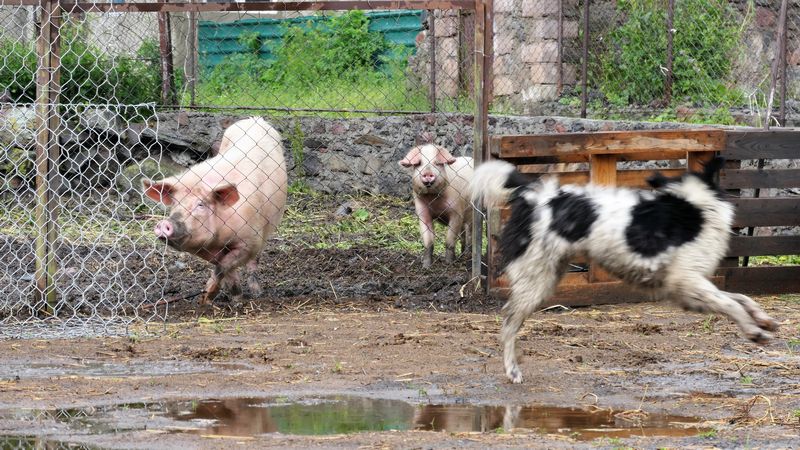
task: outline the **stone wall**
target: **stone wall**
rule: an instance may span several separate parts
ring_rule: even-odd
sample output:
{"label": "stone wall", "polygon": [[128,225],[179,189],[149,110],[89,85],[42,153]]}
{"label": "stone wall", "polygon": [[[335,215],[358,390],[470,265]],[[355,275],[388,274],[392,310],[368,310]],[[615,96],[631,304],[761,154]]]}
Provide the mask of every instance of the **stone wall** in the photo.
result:
{"label": "stone wall", "polygon": [[[446,147],[456,156],[472,156],[473,121],[471,116],[456,114],[425,114],[424,115],[341,119],[305,117],[270,120],[282,132],[291,182],[297,179],[302,172],[304,182],[314,189],[322,192],[349,194],[364,192],[377,194],[410,195],[410,172],[397,164],[412,146],[431,141]],[[237,118],[215,114],[178,112],[159,115],[158,136],[143,135],[147,149],[155,148],[150,141],[155,139],[175,163],[187,165],[209,157],[214,142],[220,138],[224,127]],[[586,120],[557,117],[490,116],[489,131],[493,134],[519,134],[672,128],[687,126],[683,124]],[[302,170],[297,166],[295,155],[302,154]]]}

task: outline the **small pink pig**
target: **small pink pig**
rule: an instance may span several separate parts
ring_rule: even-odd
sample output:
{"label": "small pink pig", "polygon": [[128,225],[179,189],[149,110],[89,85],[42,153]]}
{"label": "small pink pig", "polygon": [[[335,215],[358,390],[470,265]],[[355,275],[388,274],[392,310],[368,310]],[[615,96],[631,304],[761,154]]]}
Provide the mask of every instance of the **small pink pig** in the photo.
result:
{"label": "small pink pig", "polygon": [[287,177],[281,135],[263,119],[254,117],[236,122],[226,129],[217,155],[191,167],[181,174],[159,181],[143,180],[144,193],[150,198],[171,207],[169,218],[156,223],[154,230],[156,237],[175,249],[197,255],[214,266],[201,301],[203,305],[209,304],[223,286],[235,299],[242,295],[237,269],[245,265],[249,274],[248,285],[252,295],[260,295],[261,289],[254,275],[260,254],[279,225],[284,213],[287,194]]}
{"label": "small pink pig", "polygon": [[429,268],[432,262],[434,242],[434,220],[447,226],[445,259],[448,264],[454,262],[456,240],[461,237],[462,253],[468,253],[471,245],[469,233],[472,220],[472,207],[470,202],[469,185],[473,171],[473,159],[469,157],[453,157],[446,148],[432,144],[413,147],[399,164],[404,167],[413,167],[412,188],[416,212],[419,217],[421,234],[425,250],[423,258],[423,268]]}

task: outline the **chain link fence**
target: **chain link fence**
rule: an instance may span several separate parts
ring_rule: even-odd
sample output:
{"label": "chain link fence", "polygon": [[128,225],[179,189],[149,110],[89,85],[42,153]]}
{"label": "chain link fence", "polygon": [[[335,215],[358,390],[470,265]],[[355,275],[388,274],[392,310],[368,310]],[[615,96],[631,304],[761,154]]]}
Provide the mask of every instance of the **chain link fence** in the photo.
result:
{"label": "chain link fence", "polygon": [[579,116],[592,118],[764,126],[769,114],[772,118],[771,126],[796,123],[800,88],[800,35],[798,31],[799,8],[792,2],[787,2],[786,20],[781,14],[781,0],[758,2],[742,0],[616,0],[609,1],[546,0],[494,0],[494,50],[493,111],[520,114]]}
{"label": "chain link fence", "polygon": [[[0,218],[0,335],[11,337],[135,332],[156,328],[166,319],[213,312],[243,314],[276,304],[299,306],[314,301],[358,308],[357,300],[372,299],[388,306],[440,309],[470,308],[469,293],[480,271],[465,239],[448,232],[446,223],[478,226],[459,187],[470,175],[469,157],[483,154],[487,132],[513,134],[585,128],[578,121],[564,128],[552,116],[759,125],[793,124],[797,117],[800,65],[798,5],[780,3],[715,0],[621,0],[601,2],[522,0],[410,2],[398,11],[391,2],[205,3],[65,3],[18,0],[0,5],[0,200],[4,204]],[[473,237],[473,254],[479,255],[485,243]]]}
{"label": "chain link fence", "polygon": [[387,305],[453,309],[461,300],[460,289],[471,280],[469,236],[448,235],[446,224],[472,220],[471,209],[462,188],[445,192],[443,185],[463,185],[469,176],[475,129],[474,4],[444,1],[432,9],[385,10],[365,2],[360,9],[338,10],[334,3],[312,3],[321,11],[301,11],[305,4],[135,4],[32,2],[4,2],[0,9],[0,92],[0,174],[2,178],[0,332],[5,337],[69,336],[157,331],[164,320],[199,314],[242,314],[276,304],[299,305],[320,301],[346,305],[365,299],[387,300]]}

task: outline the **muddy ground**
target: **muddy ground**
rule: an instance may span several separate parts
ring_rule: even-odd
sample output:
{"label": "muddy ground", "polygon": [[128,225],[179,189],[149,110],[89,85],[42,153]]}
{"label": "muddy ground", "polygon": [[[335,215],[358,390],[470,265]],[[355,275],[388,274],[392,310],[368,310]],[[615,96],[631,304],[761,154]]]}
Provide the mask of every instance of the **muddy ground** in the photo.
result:
{"label": "muddy ground", "polygon": [[[407,308],[388,297],[337,302],[307,299],[278,302],[264,300],[246,316],[221,307],[215,316],[196,316],[187,305],[182,322],[167,324],[158,337],[135,333],[133,337],[3,341],[0,368],[0,435],[46,436],[49,440],[116,448],[221,448],[238,447],[323,448],[477,448],[494,447],[533,448],[686,448],[790,448],[800,446],[800,296],[758,298],[782,326],[774,341],[762,347],[747,342],[727,320],[684,312],[662,304],[621,305],[540,312],[526,323],[519,346],[525,383],[513,386],[504,379],[497,337],[499,322],[492,305],[468,307],[481,312],[442,312],[435,306]],[[381,399],[400,399],[414,404],[541,405],[578,407],[600,415],[612,409],[633,418],[664,413],[699,418],[704,431],[683,436],[597,437],[589,440],[570,432],[568,422],[548,433],[498,426],[482,431],[390,431],[308,436],[273,433],[237,437],[219,433],[191,434],[160,425],[158,415],[118,420],[113,426],[88,428],[59,416],[58,409],[101,407],[108,405],[246,397],[292,398],[327,394],[345,394]]]}
{"label": "muddy ground", "polygon": [[[138,247],[80,243],[59,249],[65,281],[63,316],[105,311],[152,318],[147,327],[137,325],[128,337],[2,341],[0,357],[0,448],[18,448],[23,444],[55,446],[58,442],[104,448],[226,448],[230,447],[329,448],[379,447],[398,448],[510,447],[523,448],[717,447],[792,448],[800,445],[800,295],[758,298],[782,326],[774,341],[764,346],[750,344],[729,321],[652,303],[572,309],[553,308],[534,316],[522,331],[519,347],[525,382],[515,386],[505,380],[497,337],[501,300],[474,293],[469,287],[468,256],[447,267],[439,256],[431,270],[422,269],[415,220],[409,203],[381,197],[352,207],[370,212],[366,219],[337,215],[337,208],[353,198],[295,204],[281,231],[262,256],[257,277],[265,291],[252,301],[234,302],[222,295],[209,310],[196,304],[209,270],[206,264],[191,256],[168,251],[152,252],[152,242],[145,236]],[[276,417],[241,414],[239,430],[186,431],[185,424],[164,417],[178,400],[184,409],[211,408],[203,401],[215,398],[230,406],[242,398],[264,397],[289,403],[332,394],[404,404],[398,408],[413,415],[414,423],[405,430],[307,435],[272,432]],[[583,429],[552,411],[546,426],[506,420],[520,406],[573,408],[585,417],[608,417],[631,433]],[[26,274],[33,271],[29,239],[2,238],[0,262],[10,268],[11,287],[30,282]],[[454,412],[434,417],[443,425],[433,426],[432,406],[493,406],[466,428]],[[666,415],[690,417],[697,422],[688,428],[655,431],[645,427],[648,420]],[[113,309],[115,291],[133,293],[128,305]],[[167,298],[174,301],[156,306],[157,314],[147,308]]]}

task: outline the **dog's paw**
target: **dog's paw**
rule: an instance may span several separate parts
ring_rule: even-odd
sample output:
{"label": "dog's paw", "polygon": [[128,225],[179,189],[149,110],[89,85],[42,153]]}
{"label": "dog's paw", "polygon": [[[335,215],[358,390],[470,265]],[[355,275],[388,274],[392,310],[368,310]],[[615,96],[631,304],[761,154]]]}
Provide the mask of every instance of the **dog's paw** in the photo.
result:
{"label": "dog's paw", "polygon": [[761,329],[772,332],[776,332],[779,327],[777,322],[769,316],[759,318],[755,320],[757,324]]}
{"label": "dog's paw", "polygon": [[507,371],[507,375],[511,382],[515,384],[519,384],[522,383],[523,379],[522,374],[519,368],[518,367],[514,367]]}
{"label": "dog's paw", "polygon": [[772,334],[766,331],[760,330],[747,333],[747,338],[752,341],[759,344],[765,344],[769,342],[773,338]]}

